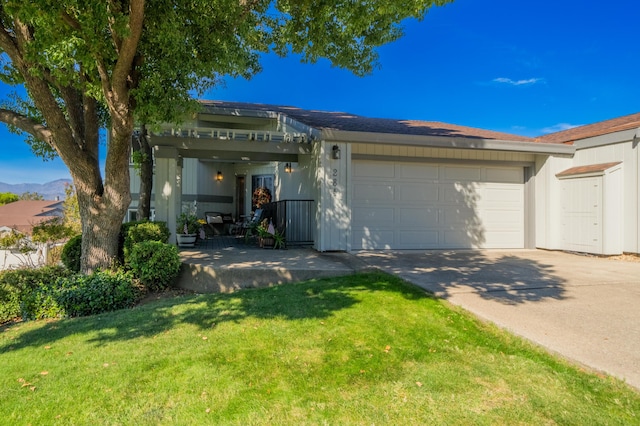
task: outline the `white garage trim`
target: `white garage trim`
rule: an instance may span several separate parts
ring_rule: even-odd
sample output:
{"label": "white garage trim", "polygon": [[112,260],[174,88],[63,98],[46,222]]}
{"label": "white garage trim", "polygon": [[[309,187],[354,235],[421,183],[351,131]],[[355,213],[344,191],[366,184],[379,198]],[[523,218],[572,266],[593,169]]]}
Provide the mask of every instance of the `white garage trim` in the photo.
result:
{"label": "white garage trim", "polygon": [[520,166],[504,166],[480,164],[400,162],[354,159],[352,163],[352,215],[351,219],[352,249],[431,249],[454,248],[525,248],[525,207],[524,168]]}

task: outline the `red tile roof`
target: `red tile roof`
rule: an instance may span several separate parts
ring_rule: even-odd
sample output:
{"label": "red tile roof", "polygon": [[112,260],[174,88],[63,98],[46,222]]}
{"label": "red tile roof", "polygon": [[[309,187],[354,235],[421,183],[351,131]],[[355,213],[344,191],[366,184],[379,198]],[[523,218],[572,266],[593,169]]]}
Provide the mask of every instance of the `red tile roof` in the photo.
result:
{"label": "red tile roof", "polygon": [[48,200],[42,201],[21,200],[10,203],[0,206],[0,227],[5,226],[23,233],[30,234],[34,225],[53,218],[62,216],[62,201],[54,201]]}
{"label": "red tile roof", "polygon": [[553,143],[572,144],[577,140],[636,128],[640,128],[640,113],[636,113],[628,115],[587,125],[574,128],[559,132],[548,134],[535,139],[540,142]]}
{"label": "red tile roof", "polygon": [[605,163],[574,167],[568,169],[556,174],[556,177],[564,177],[577,175],[591,173],[598,173],[603,172],[617,165],[622,163],[620,162],[611,162],[609,163]]}
{"label": "red tile roof", "polygon": [[429,136],[444,136],[511,141],[536,142],[533,138],[493,131],[445,123],[414,120],[375,118],[366,117],[344,112],[331,112],[315,110],[306,110],[295,107],[289,106],[219,101],[200,101],[205,107],[227,109],[273,112],[283,114],[293,119],[318,130],[327,129],[349,131]]}

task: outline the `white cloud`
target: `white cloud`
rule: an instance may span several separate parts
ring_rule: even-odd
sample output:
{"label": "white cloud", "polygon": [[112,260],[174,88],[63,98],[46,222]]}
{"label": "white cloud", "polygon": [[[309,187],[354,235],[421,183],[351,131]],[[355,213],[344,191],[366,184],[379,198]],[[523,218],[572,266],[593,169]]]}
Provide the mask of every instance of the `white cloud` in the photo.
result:
{"label": "white cloud", "polygon": [[575,124],[563,123],[560,123],[541,129],[542,134],[553,133],[571,129],[573,128],[582,126],[582,124],[574,125]]}
{"label": "white cloud", "polygon": [[493,82],[498,83],[502,83],[511,85],[516,86],[528,85],[532,85],[543,81],[543,79],[541,78],[533,78],[521,80],[513,80],[509,78],[502,77],[493,79]]}

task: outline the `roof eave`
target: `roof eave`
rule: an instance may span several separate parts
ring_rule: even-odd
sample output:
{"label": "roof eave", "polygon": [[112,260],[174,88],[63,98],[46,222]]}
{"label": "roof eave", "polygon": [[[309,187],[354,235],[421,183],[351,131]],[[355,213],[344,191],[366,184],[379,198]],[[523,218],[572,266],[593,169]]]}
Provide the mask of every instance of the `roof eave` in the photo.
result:
{"label": "roof eave", "polygon": [[346,131],[331,129],[323,129],[321,139],[330,142],[344,142],[367,143],[400,145],[442,148],[469,149],[518,152],[538,154],[559,155],[573,155],[576,149],[574,146],[548,143],[501,140],[466,137],[434,136],[427,136],[368,132]]}

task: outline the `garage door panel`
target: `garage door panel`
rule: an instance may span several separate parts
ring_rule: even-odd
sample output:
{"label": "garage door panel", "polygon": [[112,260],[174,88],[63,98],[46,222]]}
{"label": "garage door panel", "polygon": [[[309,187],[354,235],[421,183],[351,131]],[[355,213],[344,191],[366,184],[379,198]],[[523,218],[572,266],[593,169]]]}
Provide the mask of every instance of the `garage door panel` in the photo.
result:
{"label": "garage door panel", "polygon": [[522,169],[504,168],[487,168],[485,182],[504,183],[513,183],[520,184],[524,182],[524,174],[522,173]]}
{"label": "garage door panel", "polygon": [[[395,168],[394,176],[384,180],[384,184],[378,177],[353,177],[352,244],[353,249],[368,248],[414,249],[461,248],[524,248],[524,173],[521,167],[470,166],[389,162],[384,173],[389,174],[389,165],[393,164]],[[354,163],[367,163],[374,168],[380,168],[380,162],[370,162],[356,159]]]}
{"label": "garage door panel", "polygon": [[439,199],[439,185],[429,183],[421,185],[415,184],[402,184],[398,183],[396,187],[396,191],[399,195],[397,201],[405,203],[418,204],[432,202],[437,202]]}
{"label": "garage door panel", "polygon": [[522,210],[499,210],[501,209],[491,210],[487,209],[480,212],[480,220],[486,228],[492,231],[499,231],[500,228],[507,228],[509,229],[520,228],[522,220]]}
{"label": "garage door panel", "polygon": [[471,205],[477,202],[480,195],[478,191],[479,185],[474,183],[444,183],[440,185],[440,190],[443,194],[443,200],[448,203],[455,204]]}
{"label": "garage door panel", "polygon": [[422,209],[408,208],[398,208],[399,212],[399,224],[402,228],[407,227],[413,227],[417,230],[423,228],[436,227],[440,225],[440,218],[439,209],[427,208]]}
{"label": "garage door panel", "polygon": [[354,191],[353,198],[355,202],[361,202],[369,204],[380,202],[393,202],[395,197],[395,187],[391,185],[381,184],[359,184],[354,186]]}
{"label": "garage door panel", "polygon": [[485,184],[479,191],[480,196],[478,200],[479,203],[484,203],[493,204],[498,203],[503,206],[510,205],[521,206],[523,201],[521,195],[523,195],[522,187],[514,185],[506,186],[493,186],[489,187]]}
{"label": "garage door panel", "polygon": [[352,173],[354,178],[362,177],[371,178],[391,178],[395,177],[395,168],[393,163],[383,162],[354,162],[353,164]]}
{"label": "garage door panel", "polygon": [[397,172],[398,177],[406,179],[411,179],[428,180],[437,181],[439,178],[439,167],[436,165],[412,164],[399,164],[397,166],[398,174]]}
{"label": "garage door panel", "polygon": [[355,223],[366,223],[372,226],[380,227],[381,226],[389,226],[394,223],[394,216],[395,210],[389,207],[385,208],[381,207],[361,208],[359,207],[353,209],[352,218]]}
{"label": "garage door panel", "polygon": [[408,230],[398,232],[398,238],[399,236],[398,244],[402,247],[408,249],[430,248],[434,249],[439,247],[440,243],[439,235],[439,231],[435,230]]}
{"label": "garage door panel", "polygon": [[474,234],[462,229],[456,229],[452,230],[447,230],[443,231],[443,238],[441,244],[442,248],[474,248],[478,246],[473,244],[478,238]]}
{"label": "garage door panel", "polygon": [[484,234],[484,239],[483,248],[503,248],[509,244],[513,244],[513,241],[516,241],[520,239],[522,245],[524,245],[524,241],[520,232],[516,230],[512,231],[498,231],[488,232]]}
{"label": "garage door panel", "polygon": [[482,175],[480,167],[464,167],[448,166],[444,166],[444,172],[442,180],[445,181],[459,182],[460,181],[470,181],[477,182],[481,181]]}
{"label": "garage door panel", "polygon": [[447,227],[461,227],[470,226],[477,227],[478,219],[477,213],[474,209],[466,207],[458,207],[452,208],[444,208],[445,212],[443,215],[443,225]]}
{"label": "garage door panel", "polygon": [[391,230],[383,231],[385,230],[376,230],[374,233],[366,229],[364,230],[354,231],[354,244],[363,249],[390,249],[394,248],[394,238],[395,232]]}

